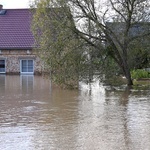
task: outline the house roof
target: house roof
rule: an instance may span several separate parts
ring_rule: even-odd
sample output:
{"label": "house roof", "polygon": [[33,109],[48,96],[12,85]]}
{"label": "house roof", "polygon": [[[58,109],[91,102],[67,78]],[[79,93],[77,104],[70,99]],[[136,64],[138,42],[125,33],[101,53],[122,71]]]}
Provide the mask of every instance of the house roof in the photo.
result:
{"label": "house roof", "polygon": [[34,42],[34,38],[30,28],[31,22],[31,13],[29,9],[3,9],[7,11],[6,12],[1,10],[3,10],[2,8],[0,11],[0,49],[31,49],[33,46]]}

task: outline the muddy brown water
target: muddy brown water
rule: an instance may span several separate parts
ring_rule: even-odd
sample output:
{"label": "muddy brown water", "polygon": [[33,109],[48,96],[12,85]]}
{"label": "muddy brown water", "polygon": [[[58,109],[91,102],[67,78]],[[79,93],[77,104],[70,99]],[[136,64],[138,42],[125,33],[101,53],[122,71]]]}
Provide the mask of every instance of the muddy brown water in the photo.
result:
{"label": "muddy brown water", "polygon": [[80,90],[64,90],[52,85],[50,81],[39,76],[10,76],[0,75],[0,150],[150,150],[150,89],[125,91],[123,90],[106,90],[103,86],[98,84],[97,82],[90,86],[83,83],[80,84]]}

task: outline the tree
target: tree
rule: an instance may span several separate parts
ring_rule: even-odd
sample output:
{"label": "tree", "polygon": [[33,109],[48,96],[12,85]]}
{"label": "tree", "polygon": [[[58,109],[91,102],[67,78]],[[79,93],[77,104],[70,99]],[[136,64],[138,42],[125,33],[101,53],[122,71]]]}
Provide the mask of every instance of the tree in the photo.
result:
{"label": "tree", "polygon": [[[51,58],[52,54],[50,53],[54,52],[54,56],[59,49],[63,54],[65,56],[67,50],[74,51],[75,57],[71,57],[71,62],[77,57],[79,64],[73,63],[76,67],[70,71],[77,72],[81,77],[82,73],[79,72],[85,67],[85,63],[89,65],[92,59],[92,50],[97,50],[100,55],[99,60],[104,61],[107,56],[112,58],[113,60],[118,66],[122,71],[122,72],[127,79],[127,84],[132,85],[133,83],[131,78],[129,60],[132,56],[128,57],[133,53],[129,53],[131,50],[131,46],[135,40],[150,36],[150,29],[149,31],[150,24],[146,24],[146,27],[137,34],[134,34],[133,30],[139,23],[144,22],[149,22],[150,6],[149,0],[54,0],[43,0],[39,1],[35,0],[33,6],[37,8],[35,13],[34,18],[39,18],[33,20],[33,28],[34,34],[36,30],[35,37],[39,39],[39,47],[41,48],[46,47],[40,53],[45,56],[45,52],[47,53],[46,57]],[[61,13],[63,12],[64,19],[61,23],[59,19],[50,19],[51,17],[50,13],[47,8],[56,8],[61,9]],[[53,37],[50,33],[50,22],[54,22],[59,30],[59,34],[52,34],[57,36],[54,47],[52,49],[52,45],[54,45]],[[63,58],[61,54],[59,58],[55,58],[48,63],[47,64],[52,67],[53,65],[58,59],[62,60]],[[69,57],[65,57],[65,60],[70,59],[70,55]],[[37,33],[42,33],[42,36],[37,35]],[[78,38],[71,38],[75,36]],[[70,45],[69,42],[74,43]],[[62,65],[66,63],[63,62]],[[72,23],[74,20],[74,24]],[[82,66],[84,63],[84,67]]]}
{"label": "tree", "polygon": [[77,37],[70,29],[73,25],[74,27],[74,23],[72,20],[66,19],[66,16],[64,10],[60,8],[54,8],[49,6],[50,1],[43,1],[39,2],[35,1],[34,6],[38,7],[37,8],[37,9],[32,8],[31,11],[33,14],[32,24],[32,28],[33,34],[35,38],[35,50],[39,56],[43,61],[45,72],[49,72],[52,80],[61,86],[66,86],[70,88],[75,87],[77,86],[79,79],[79,71],[82,75],[82,73],[85,68],[86,67],[82,67],[86,62],[85,57],[82,53],[81,49],[83,44]]}
{"label": "tree", "polygon": [[131,69],[137,69],[150,68],[150,41],[149,43],[150,39],[150,35],[149,37],[143,37],[139,39],[135,40],[133,41],[135,42],[131,42],[130,45],[130,52],[128,53],[129,57],[128,55],[129,59],[129,65]]}

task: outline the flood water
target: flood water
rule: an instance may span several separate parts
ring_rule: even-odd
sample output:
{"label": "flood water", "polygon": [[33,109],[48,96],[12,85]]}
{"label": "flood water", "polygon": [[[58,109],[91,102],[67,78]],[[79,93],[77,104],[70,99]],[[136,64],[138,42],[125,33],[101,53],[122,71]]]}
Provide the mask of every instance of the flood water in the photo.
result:
{"label": "flood water", "polygon": [[148,89],[140,90],[133,90],[129,91],[125,90],[107,90],[97,82],[89,87],[88,85],[82,83],[79,90],[64,90],[52,85],[50,81],[39,76],[10,76],[0,75],[0,150],[150,150],[150,92]]}

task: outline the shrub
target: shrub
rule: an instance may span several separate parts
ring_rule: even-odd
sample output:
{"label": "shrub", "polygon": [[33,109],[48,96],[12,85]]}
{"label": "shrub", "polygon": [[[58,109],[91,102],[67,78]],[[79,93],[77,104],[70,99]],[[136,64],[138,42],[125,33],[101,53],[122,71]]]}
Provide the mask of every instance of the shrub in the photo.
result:
{"label": "shrub", "polygon": [[132,79],[137,79],[146,78],[150,78],[150,73],[147,71],[140,69],[136,69],[138,70],[133,70],[131,71],[131,75]]}

